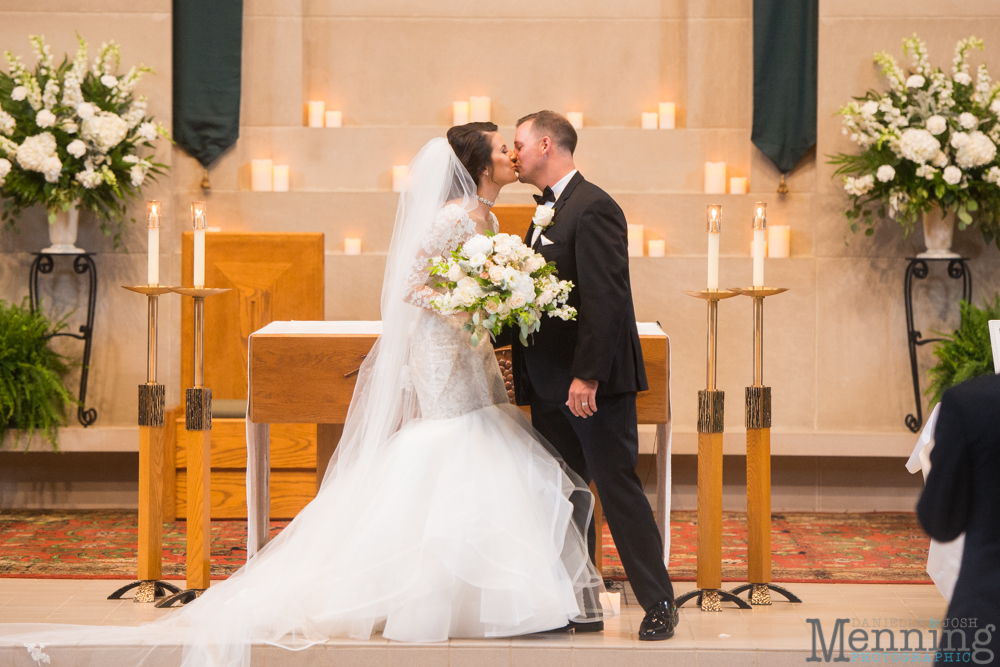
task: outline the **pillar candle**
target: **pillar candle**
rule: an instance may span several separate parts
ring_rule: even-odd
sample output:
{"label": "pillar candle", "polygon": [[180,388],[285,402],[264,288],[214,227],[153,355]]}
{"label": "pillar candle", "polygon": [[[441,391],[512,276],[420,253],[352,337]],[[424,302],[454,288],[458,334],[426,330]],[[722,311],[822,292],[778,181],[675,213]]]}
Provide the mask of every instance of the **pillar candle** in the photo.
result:
{"label": "pillar candle", "polygon": [[768,258],[786,258],[790,257],[790,226],[786,225],[774,225],[768,227]]}
{"label": "pillar candle", "polygon": [[147,285],[158,285],[159,269],[159,234],[161,207],[161,202],[154,200],[148,200],[147,207],[148,247],[147,270]]}
{"label": "pillar candle", "polygon": [[401,193],[405,191],[407,179],[409,174],[407,165],[397,165],[392,167],[392,186],[393,192]]}
{"label": "pillar candle", "polygon": [[256,159],[251,161],[251,189],[254,191],[272,191],[273,165],[273,161],[269,159]]}
{"label": "pillar candle", "polygon": [[205,287],[205,233],[207,226],[207,211],[205,202],[197,201],[191,204],[192,225],[194,229],[193,282],[194,287]]}
{"label": "pillar candle", "polygon": [[747,193],[747,177],[730,177],[730,194],[737,194],[742,195]]}
{"label": "pillar candle", "polygon": [[705,162],[704,189],[706,194],[726,194],[726,163],[724,162]]}
{"label": "pillar candle", "polygon": [[453,118],[452,125],[457,126],[466,124],[469,122],[470,114],[470,103],[467,101],[455,101],[453,104]]}
{"label": "pillar candle", "polygon": [[325,112],[325,126],[328,128],[338,128],[342,127],[342,112],[335,110]]}
{"label": "pillar candle", "polygon": [[764,263],[766,236],[766,203],[762,202],[757,202],[754,206],[753,233],[753,244],[752,248],[753,264],[753,287],[764,287]]}
{"label": "pillar candle", "polygon": [[675,103],[668,102],[659,104],[659,129],[675,129]]}
{"label": "pillar candle", "polygon": [[324,121],[325,103],[322,101],[310,101],[308,104],[308,127],[315,128],[319,128],[323,127]]}
{"label": "pillar candle", "polygon": [[345,255],[361,255],[361,238],[345,238],[344,251]]}
{"label": "pillar candle", "polygon": [[644,256],[644,225],[627,224],[628,246],[628,256]]}
{"label": "pillar candle", "polygon": [[273,168],[273,192],[289,192],[289,165],[275,165]]}
{"label": "pillar candle", "polygon": [[471,122],[490,122],[491,118],[491,98],[487,96],[471,96],[469,104],[470,107],[469,118]]}
{"label": "pillar candle", "polygon": [[655,112],[642,112],[641,127],[645,130],[657,129],[658,125],[658,114]]}
{"label": "pillar candle", "polygon": [[651,257],[656,257],[661,258],[665,256],[665,241],[661,239],[652,239],[648,241],[648,255]]}
{"label": "pillar candle", "polygon": [[583,112],[575,111],[567,112],[566,116],[572,126],[576,129],[581,129],[583,126]]}
{"label": "pillar candle", "polygon": [[708,205],[707,210],[708,254],[708,289],[713,290],[717,290],[719,285],[719,261],[721,226],[721,205]]}

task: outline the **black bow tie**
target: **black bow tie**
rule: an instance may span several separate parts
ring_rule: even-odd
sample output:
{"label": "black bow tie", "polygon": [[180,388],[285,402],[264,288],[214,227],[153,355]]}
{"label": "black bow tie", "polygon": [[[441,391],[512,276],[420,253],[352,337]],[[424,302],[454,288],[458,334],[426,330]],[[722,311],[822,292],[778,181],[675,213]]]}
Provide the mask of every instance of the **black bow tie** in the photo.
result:
{"label": "black bow tie", "polygon": [[556,197],[554,193],[550,187],[546,186],[543,191],[541,195],[533,195],[534,201],[535,199],[537,205],[541,206],[548,202],[556,202]]}

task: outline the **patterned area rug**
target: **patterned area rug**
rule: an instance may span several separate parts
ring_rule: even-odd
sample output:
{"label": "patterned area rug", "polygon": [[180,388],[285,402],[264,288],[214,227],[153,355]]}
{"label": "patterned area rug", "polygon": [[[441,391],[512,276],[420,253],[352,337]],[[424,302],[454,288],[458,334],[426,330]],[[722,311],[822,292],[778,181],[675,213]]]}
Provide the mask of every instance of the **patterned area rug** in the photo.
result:
{"label": "patterned area rug", "polygon": [[[913,513],[827,514],[807,513],[774,514],[772,524],[773,578],[774,582],[931,583],[925,571],[928,542]],[[0,577],[126,579],[135,576],[136,513],[119,511],[0,511]],[[246,523],[241,521],[215,521],[212,525],[212,577],[224,579],[245,562]],[[696,565],[696,516],[694,512],[673,512],[670,575],[677,581],[694,581]],[[745,581],[746,521],[744,513],[725,513],[723,523],[723,580],[731,582]],[[184,579],[185,522],[164,523],[163,546],[163,572],[166,579]],[[611,579],[626,579],[609,530],[604,531],[604,576]],[[272,536],[278,533],[288,522],[273,521]]]}

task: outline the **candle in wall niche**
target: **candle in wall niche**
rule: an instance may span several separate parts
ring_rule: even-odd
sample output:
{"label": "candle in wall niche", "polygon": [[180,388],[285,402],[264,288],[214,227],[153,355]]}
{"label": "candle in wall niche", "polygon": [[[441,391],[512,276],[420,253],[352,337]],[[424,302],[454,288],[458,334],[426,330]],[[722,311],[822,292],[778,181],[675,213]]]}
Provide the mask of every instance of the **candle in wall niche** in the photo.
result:
{"label": "candle in wall niche", "polygon": [[627,233],[628,237],[627,250],[629,256],[636,256],[640,257],[644,255],[644,225],[627,224]]}
{"label": "candle in wall niche", "polygon": [[273,168],[273,192],[289,192],[289,175],[290,173],[288,165],[275,165]]}
{"label": "candle in wall niche", "polygon": [[764,263],[767,227],[766,222],[766,203],[757,201],[754,205],[753,232],[753,244],[752,248],[753,264],[753,287],[764,287]]}
{"label": "candle in wall niche", "polygon": [[400,193],[405,191],[409,173],[407,165],[397,165],[392,167],[392,184],[393,192]]}
{"label": "candle in wall niche", "polygon": [[730,194],[737,194],[742,195],[747,193],[747,177],[730,177]]}
{"label": "candle in wall niche", "polygon": [[661,239],[652,239],[648,241],[648,253],[649,257],[654,257],[661,258],[665,256],[665,241]]}
{"label": "candle in wall niche", "polygon": [[194,230],[193,277],[193,287],[204,287],[205,283],[205,234],[207,226],[207,210],[205,202],[197,201],[191,204],[192,225]]}
{"label": "candle in wall niche", "polygon": [[641,119],[641,127],[645,130],[650,130],[657,129],[658,125],[658,114],[655,112],[643,112]]}
{"label": "candle in wall niche", "polygon": [[566,113],[566,118],[575,129],[581,129],[583,126],[583,112],[577,111],[570,111]]}
{"label": "candle in wall niche", "polygon": [[457,126],[466,124],[469,122],[470,114],[470,103],[467,101],[455,101],[453,104],[453,120],[452,125]]}
{"label": "candle in wall niche", "polygon": [[723,160],[722,162],[705,162],[704,189],[706,194],[726,194],[726,164]]}
{"label": "candle in wall niche", "polygon": [[721,205],[708,205],[707,210],[708,254],[708,290],[717,290],[719,283],[719,261],[721,226]]}
{"label": "candle in wall niche", "polygon": [[490,122],[491,118],[491,98],[487,96],[471,96],[469,104],[470,108],[469,115],[470,122]]}
{"label": "candle in wall niche", "polygon": [[768,258],[786,258],[790,257],[790,226],[786,225],[773,225],[768,227]]}
{"label": "candle in wall niche", "polygon": [[152,200],[147,200],[147,216],[148,238],[147,285],[158,285],[159,269],[159,239],[160,217],[162,209],[160,201]]}
{"label": "candle in wall niche", "polygon": [[308,127],[315,128],[320,128],[324,126],[325,104],[323,101],[310,101],[308,104]]}
{"label": "candle in wall niche", "polygon": [[344,255],[361,255],[361,238],[345,238],[344,251]]}
{"label": "candle in wall niche", "polygon": [[325,126],[328,128],[338,128],[342,127],[342,112],[335,110],[325,112]]}
{"label": "candle in wall niche", "polygon": [[675,129],[675,120],[676,108],[675,103],[668,102],[659,104],[659,129]]}
{"label": "candle in wall niche", "polygon": [[273,187],[273,161],[269,159],[256,159],[251,161],[251,189],[254,191],[272,191]]}

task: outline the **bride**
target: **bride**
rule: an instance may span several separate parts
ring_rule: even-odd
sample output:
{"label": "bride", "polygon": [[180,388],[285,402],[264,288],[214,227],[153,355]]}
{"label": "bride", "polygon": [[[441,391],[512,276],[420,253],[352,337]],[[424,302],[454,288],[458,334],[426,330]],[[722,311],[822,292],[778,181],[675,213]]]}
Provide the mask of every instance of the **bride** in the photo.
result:
{"label": "bride", "polygon": [[38,661],[48,657],[36,644],[141,644],[149,652],[158,644],[184,644],[183,665],[249,665],[251,643],[265,643],[296,650],[339,636],[367,639],[377,630],[392,641],[431,642],[456,637],[502,637],[564,628],[597,629],[604,613],[598,601],[602,583],[589,557],[583,531],[590,520],[588,503],[571,503],[573,493],[589,494],[581,479],[570,474],[509,399],[488,337],[473,347],[462,316],[441,314],[428,307],[435,290],[428,260],[451,251],[475,234],[498,229],[490,210],[501,188],[517,179],[504,142],[493,123],[473,123],[451,128],[446,138],[432,139],[413,160],[407,189],[400,199],[381,294],[383,333],[362,366],[340,444],[315,499],[291,523],[240,570],[185,607],[156,622],[135,628],[34,625],[0,626],[0,643],[23,642]]}

